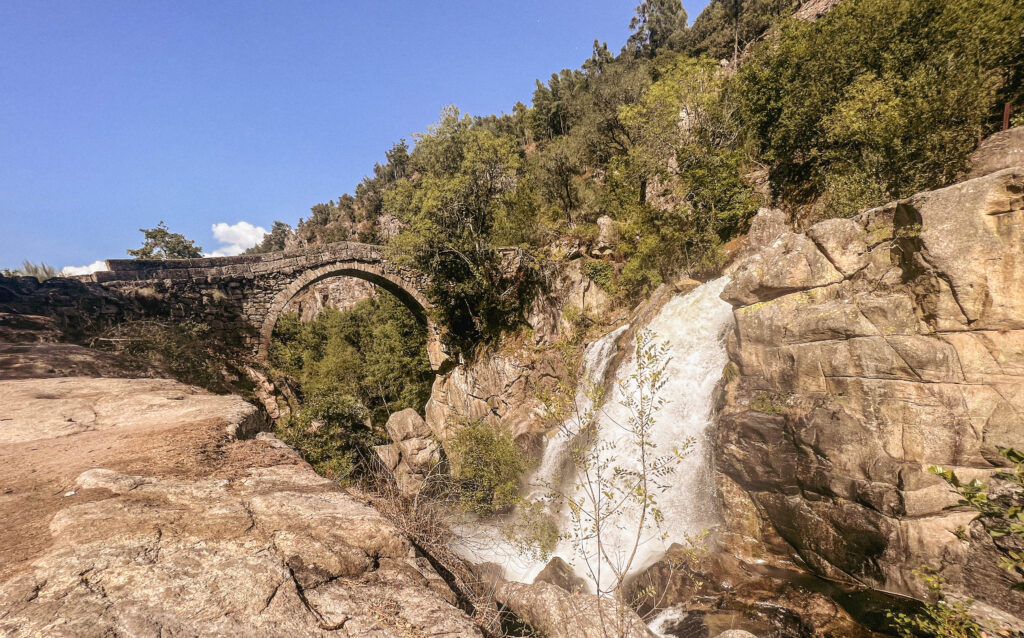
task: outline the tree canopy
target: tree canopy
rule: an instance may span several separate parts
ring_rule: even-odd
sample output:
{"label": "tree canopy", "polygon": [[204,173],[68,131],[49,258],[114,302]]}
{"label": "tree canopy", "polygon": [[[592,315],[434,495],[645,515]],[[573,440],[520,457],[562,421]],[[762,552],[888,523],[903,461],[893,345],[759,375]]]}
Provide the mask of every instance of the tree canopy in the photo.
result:
{"label": "tree canopy", "polygon": [[144,241],[141,247],[133,250],[129,249],[127,253],[135,259],[174,259],[197,258],[202,256],[202,248],[196,245],[194,241],[188,239],[180,233],[172,233],[162,220],[153,229],[139,229],[144,235]]}

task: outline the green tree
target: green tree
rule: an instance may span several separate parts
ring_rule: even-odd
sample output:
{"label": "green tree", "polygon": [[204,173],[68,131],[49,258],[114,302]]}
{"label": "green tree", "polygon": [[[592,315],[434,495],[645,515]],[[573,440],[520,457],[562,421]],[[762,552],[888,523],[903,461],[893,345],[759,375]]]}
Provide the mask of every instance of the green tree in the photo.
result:
{"label": "green tree", "polygon": [[379,294],[343,311],[328,306],[311,322],[303,325],[296,314],[290,313],[281,317],[275,327],[270,355],[271,365],[298,381],[301,393],[317,393],[322,396],[339,392],[353,396],[365,408],[377,427],[382,427],[391,413],[407,408],[422,409],[428,400],[433,375],[426,353],[426,331],[409,310],[390,294]]}
{"label": "green tree", "polygon": [[685,35],[683,50],[693,56],[707,55],[716,60],[731,59],[735,62],[746,46],[762,36],[769,27],[783,17],[789,17],[800,5],[799,0],[712,0],[696,19]]}
{"label": "green tree", "polygon": [[634,31],[629,37],[624,50],[651,57],[664,50],[679,47],[686,32],[687,14],[680,0],[643,0],[636,8],[636,14],[630,22],[630,29]]}
{"label": "green tree", "polygon": [[193,241],[186,238],[181,234],[170,232],[164,222],[160,221],[157,227],[150,229],[138,229],[144,234],[145,240],[140,248],[126,252],[135,259],[175,259],[196,258],[202,256],[202,247],[196,246]]}
{"label": "green tree", "polygon": [[280,251],[284,250],[288,239],[292,236],[293,232],[291,226],[283,222],[275,220],[272,227],[271,231],[264,236],[260,243],[246,250],[243,254],[259,254]]}
{"label": "green tree", "polygon": [[678,54],[660,56],[654,68],[657,79],[636,103],[621,106],[619,116],[634,142],[625,161],[612,164],[646,187],[648,180],[657,180],[670,197],[655,205],[643,203],[628,210],[622,249],[627,258],[618,282],[623,290],[635,294],[649,290],[682,269],[699,270],[715,264],[718,245],[744,230],[760,202],[744,179],[746,157],[739,144],[736,98],[729,90],[717,64],[709,58],[697,59]]}
{"label": "green tree", "polygon": [[802,204],[823,197],[830,216],[850,215],[861,208],[947,184],[964,170],[968,155],[982,136],[998,125],[997,108],[1007,95],[1021,95],[1019,79],[1024,68],[1024,0],[853,0],[841,3],[814,24],[789,21],[778,36],[761,43],[738,76],[744,123],[760,155],[770,165],[770,179],[776,195],[785,203]]}
{"label": "green tree", "polygon": [[496,249],[497,231],[511,215],[528,226],[518,192],[523,160],[511,136],[496,134],[450,107],[443,111],[441,119],[429,132],[418,136],[412,163],[416,175],[399,181],[385,199],[385,209],[404,222],[403,232],[389,243],[395,260],[432,274],[426,291],[433,304],[436,320],[444,329],[442,337],[454,350],[469,356],[477,344],[520,322],[532,282],[528,259],[510,260]]}

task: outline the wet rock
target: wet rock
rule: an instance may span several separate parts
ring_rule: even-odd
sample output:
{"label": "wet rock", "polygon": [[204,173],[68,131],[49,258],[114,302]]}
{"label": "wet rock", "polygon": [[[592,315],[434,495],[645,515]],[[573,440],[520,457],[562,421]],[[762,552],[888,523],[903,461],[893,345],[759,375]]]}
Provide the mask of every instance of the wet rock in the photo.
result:
{"label": "wet rock", "polygon": [[571,567],[561,558],[556,556],[552,558],[540,573],[534,578],[534,583],[544,582],[555,585],[570,593],[574,593],[586,590],[586,581],[575,574]]}

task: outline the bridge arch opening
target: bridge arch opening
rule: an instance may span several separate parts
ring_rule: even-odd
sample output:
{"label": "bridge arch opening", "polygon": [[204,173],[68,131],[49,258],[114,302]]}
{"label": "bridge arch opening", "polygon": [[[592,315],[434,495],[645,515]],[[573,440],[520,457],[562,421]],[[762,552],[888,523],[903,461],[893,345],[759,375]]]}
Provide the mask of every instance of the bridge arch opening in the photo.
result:
{"label": "bridge arch opening", "polygon": [[370,282],[398,299],[427,330],[427,351],[432,369],[436,372],[444,372],[451,366],[450,360],[444,352],[438,336],[438,331],[429,317],[430,303],[420,291],[393,275],[376,268],[368,264],[363,268],[346,265],[329,265],[307,271],[295,279],[275,295],[261,325],[257,353],[260,360],[264,362],[268,360],[275,327],[279,319],[294,298],[305,289],[323,280],[336,277],[351,277]]}

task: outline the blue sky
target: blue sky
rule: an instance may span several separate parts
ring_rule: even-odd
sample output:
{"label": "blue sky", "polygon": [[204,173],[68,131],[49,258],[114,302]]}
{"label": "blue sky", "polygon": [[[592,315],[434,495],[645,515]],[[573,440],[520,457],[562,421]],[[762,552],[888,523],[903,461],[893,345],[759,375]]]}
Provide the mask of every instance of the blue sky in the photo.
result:
{"label": "blue sky", "polygon": [[[293,224],[314,204],[350,191],[392,143],[430,125],[449,102],[474,115],[508,111],[517,100],[529,102],[535,80],[584,61],[596,37],[616,50],[624,43],[636,0],[510,1],[283,1],[279,2],[4,0],[0,12],[0,268],[17,266],[24,258],[63,267],[119,257],[142,242],[138,230],[163,220],[210,251],[226,248],[214,238],[212,226],[218,224],[220,239],[245,243],[250,233],[239,222],[269,228],[274,218]],[[707,0],[683,1],[692,21]]]}

